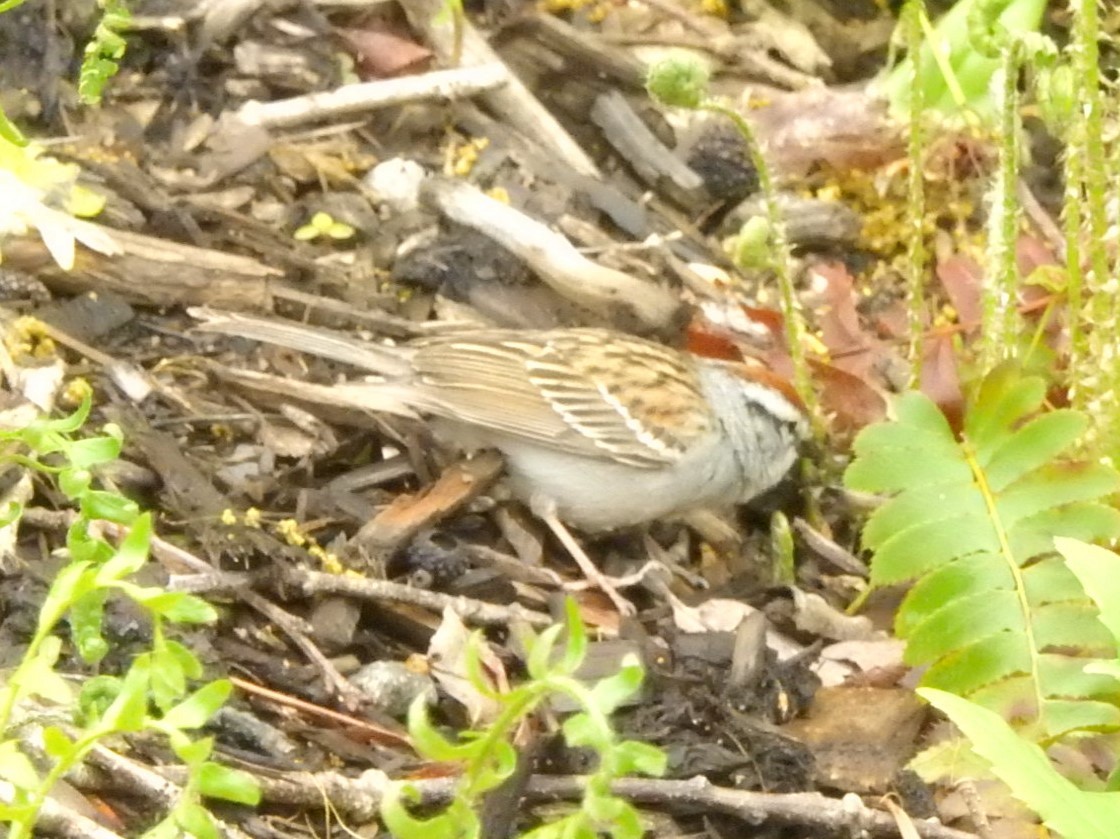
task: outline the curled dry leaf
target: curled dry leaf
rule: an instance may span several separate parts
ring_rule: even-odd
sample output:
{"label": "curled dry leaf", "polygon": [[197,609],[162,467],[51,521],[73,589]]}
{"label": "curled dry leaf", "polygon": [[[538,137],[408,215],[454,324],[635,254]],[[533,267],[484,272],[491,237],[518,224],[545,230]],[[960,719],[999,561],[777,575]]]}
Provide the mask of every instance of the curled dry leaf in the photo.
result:
{"label": "curled dry leaf", "polygon": [[[431,667],[431,674],[444,691],[463,705],[467,712],[473,727],[486,724],[494,720],[501,707],[496,700],[480,692],[470,681],[466,663],[472,634],[455,611],[449,607],[444,610],[441,623],[429,645],[428,656]],[[490,680],[493,688],[498,691],[508,691],[508,679],[501,660],[493,653],[486,641],[481,641],[476,647],[482,658],[480,667]]]}
{"label": "curled dry leaf", "polygon": [[813,360],[811,364],[814,381],[819,390],[821,407],[830,420],[830,427],[835,434],[842,435],[854,434],[859,429],[886,418],[888,403],[883,390],[873,385],[867,380],[828,363]]}

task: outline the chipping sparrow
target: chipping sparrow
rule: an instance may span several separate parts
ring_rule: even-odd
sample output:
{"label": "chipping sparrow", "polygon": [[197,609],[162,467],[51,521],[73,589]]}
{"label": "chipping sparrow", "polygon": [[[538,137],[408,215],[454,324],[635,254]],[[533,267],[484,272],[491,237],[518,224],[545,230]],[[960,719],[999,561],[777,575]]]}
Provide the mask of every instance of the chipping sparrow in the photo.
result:
{"label": "chipping sparrow", "polygon": [[312,327],[239,315],[192,310],[204,329],[274,343],[366,368],[385,378],[368,386],[366,406],[399,414],[428,416],[437,435],[464,449],[496,448],[505,455],[512,490],[551,526],[558,519],[587,531],[602,531],[642,523],[703,508],[746,502],[778,483],[794,462],[807,426],[803,406],[788,384],[773,374],[738,364],[701,358],[642,339],[605,330],[577,328],[533,331],[487,329],[423,339],[398,348],[367,344]]}

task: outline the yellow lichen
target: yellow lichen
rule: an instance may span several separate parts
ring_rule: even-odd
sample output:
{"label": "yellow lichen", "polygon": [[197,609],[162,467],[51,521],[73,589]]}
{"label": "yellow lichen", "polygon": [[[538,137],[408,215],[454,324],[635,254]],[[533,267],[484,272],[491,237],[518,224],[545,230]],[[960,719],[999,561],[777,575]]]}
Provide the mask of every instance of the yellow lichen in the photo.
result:
{"label": "yellow lichen", "polygon": [[79,377],[70,380],[64,388],[61,394],[61,401],[63,405],[70,407],[75,407],[84,403],[87,398],[91,399],[93,394],[93,390],[92,386],[87,379]]}
{"label": "yellow lichen", "polygon": [[4,333],[4,345],[10,355],[17,360],[24,358],[41,359],[53,358],[56,354],[56,345],[47,333],[45,325],[35,317],[25,316],[16,319]]}
{"label": "yellow lichen", "polygon": [[445,174],[458,177],[465,177],[470,174],[477,162],[480,154],[489,144],[489,139],[484,137],[472,139],[462,144],[453,144],[448,148],[445,166]]}

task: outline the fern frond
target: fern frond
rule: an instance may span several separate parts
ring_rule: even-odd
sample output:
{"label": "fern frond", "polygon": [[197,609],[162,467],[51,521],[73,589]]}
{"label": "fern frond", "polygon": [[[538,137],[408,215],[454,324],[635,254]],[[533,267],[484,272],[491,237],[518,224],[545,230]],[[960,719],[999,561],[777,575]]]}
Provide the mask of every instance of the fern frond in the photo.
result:
{"label": "fern frond", "polygon": [[854,442],[856,457],[844,477],[849,487],[891,496],[868,520],[863,533],[863,546],[872,552],[871,581],[874,587],[912,584],[896,616],[896,634],[907,640],[906,661],[927,667],[922,684],[969,697],[1032,729],[1038,739],[1050,739],[1072,730],[1113,730],[1120,727],[1116,681],[1082,672],[1088,660],[1116,658],[1116,641],[1100,621],[1095,606],[1054,548],[1054,537],[1073,537],[1090,543],[1120,536],[1120,512],[1101,501],[1120,487],[1120,476],[1109,467],[1061,459],[1088,425],[1085,416],[1073,410],[1043,411],[1046,387],[1041,379],[1021,376],[1013,366],[1003,366],[986,377],[957,437],[934,402],[914,392],[896,400],[896,420],[865,429]]}

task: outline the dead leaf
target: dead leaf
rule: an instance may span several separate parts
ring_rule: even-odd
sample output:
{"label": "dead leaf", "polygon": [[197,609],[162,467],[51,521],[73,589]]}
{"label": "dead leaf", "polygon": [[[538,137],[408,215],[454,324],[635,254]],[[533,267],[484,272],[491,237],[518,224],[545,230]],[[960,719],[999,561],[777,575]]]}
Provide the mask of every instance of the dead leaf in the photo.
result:
{"label": "dead leaf", "polygon": [[828,349],[836,366],[857,376],[866,376],[876,361],[872,337],[865,331],[856,307],[856,296],[853,289],[854,280],[845,266],[837,262],[823,262],[813,265],[811,275],[823,284],[824,309],[819,315],[822,342]]}
{"label": "dead leaf", "polygon": [[[467,656],[472,634],[452,607],[446,607],[443,612],[441,624],[433,636],[429,645],[428,658],[431,665],[431,674],[445,692],[464,706],[473,727],[491,722],[500,711],[501,707],[497,700],[484,694],[472,684],[467,674]],[[508,690],[508,680],[502,662],[481,637],[476,647],[481,657],[481,669],[489,679],[494,690],[501,692]]]}
{"label": "dead leaf", "polygon": [[382,21],[372,23],[363,29],[341,29],[337,31],[351,52],[357,66],[360,78],[364,81],[383,78],[421,71],[432,56],[432,52],[407,36],[395,31],[390,23]]}
{"label": "dead leaf", "polygon": [[838,434],[852,434],[862,428],[886,418],[888,403],[883,392],[867,380],[825,362],[813,360],[811,364],[814,381],[818,388],[822,408],[831,419],[832,430]]}
{"label": "dead leaf", "polygon": [[957,321],[966,328],[975,329],[981,323],[982,313],[981,295],[984,278],[983,269],[975,260],[968,256],[957,253],[937,262],[935,273],[957,314]]}
{"label": "dead leaf", "polygon": [[923,344],[924,350],[920,378],[920,390],[937,404],[947,418],[954,429],[959,429],[963,421],[964,399],[955,354],[953,333],[946,331],[929,334]]}

